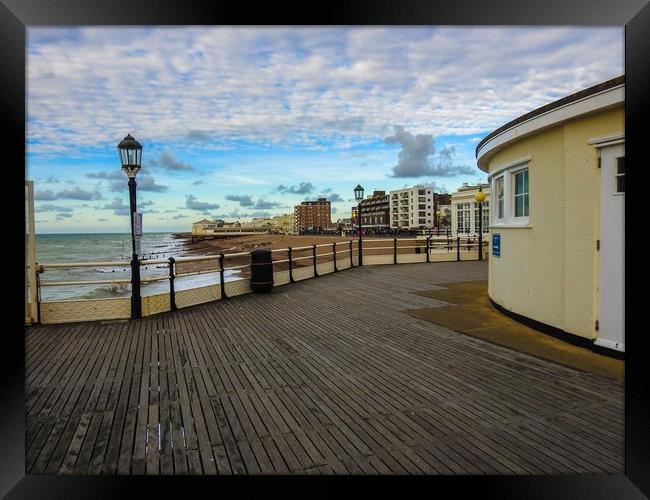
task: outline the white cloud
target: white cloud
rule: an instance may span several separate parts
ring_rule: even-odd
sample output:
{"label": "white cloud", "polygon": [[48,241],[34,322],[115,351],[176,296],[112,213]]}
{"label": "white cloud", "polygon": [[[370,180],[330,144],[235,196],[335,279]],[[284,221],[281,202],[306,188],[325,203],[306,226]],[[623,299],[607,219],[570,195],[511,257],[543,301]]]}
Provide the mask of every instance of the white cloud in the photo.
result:
{"label": "white cloud", "polygon": [[193,194],[187,194],[185,204],[187,209],[199,211],[205,211],[213,209],[218,209],[221,205],[213,203],[199,201]]}
{"label": "white cloud", "polygon": [[[65,154],[112,149],[127,130],[144,143],[179,143],[179,137],[206,149],[224,149],[237,141],[306,146],[317,150],[333,143],[345,147],[358,141],[376,140],[385,136],[393,125],[406,126],[413,134],[460,135],[483,133],[548,102],[623,73],[623,28],[514,28],[486,27],[309,29],[192,27],[146,28],[85,28],[61,29],[29,27],[28,56],[28,152],[35,154]],[[189,164],[176,161],[171,168],[189,168]]]}

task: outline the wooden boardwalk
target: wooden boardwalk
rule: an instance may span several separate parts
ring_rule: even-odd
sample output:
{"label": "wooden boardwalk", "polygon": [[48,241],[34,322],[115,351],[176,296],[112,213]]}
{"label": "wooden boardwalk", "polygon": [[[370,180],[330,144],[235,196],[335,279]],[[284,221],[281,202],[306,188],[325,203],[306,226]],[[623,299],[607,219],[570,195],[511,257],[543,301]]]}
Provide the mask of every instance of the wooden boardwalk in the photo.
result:
{"label": "wooden boardwalk", "polygon": [[27,473],[98,474],[312,474],[532,474],[623,473],[624,442],[624,388],[614,382],[503,348],[403,314],[405,309],[431,307],[436,301],[411,292],[434,289],[441,283],[487,279],[486,262],[455,262],[358,268],[276,288],[271,294],[242,296],[134,321],[53,325],[26,329],[26,469]]}

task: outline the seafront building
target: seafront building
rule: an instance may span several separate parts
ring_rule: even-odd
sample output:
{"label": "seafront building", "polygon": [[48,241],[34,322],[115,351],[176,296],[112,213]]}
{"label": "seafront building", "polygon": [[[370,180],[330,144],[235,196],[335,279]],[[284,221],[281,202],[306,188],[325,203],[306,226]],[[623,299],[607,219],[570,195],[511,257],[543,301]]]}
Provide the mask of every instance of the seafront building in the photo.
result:
{"label": "seafront building", "polygon": [[242,228],[258,229],[281,234],[289,234],[293,233],[294,221],[294,214],[282,214],[282,215],[263,217],[255,217],[249,222],[243,222],[241,225]]}
{"label": "seafront building", "polygon": [[294,231],[294,214],[290,213],[288,214],[284,214],[271,217],[271,226],[272,230],[277,231],[282,234],[292,234]]}
{"label": "seafront building", "polygon": [[389,196],[390,222],[390,227],[394,229],[408,229],[431,228],[437,227],[437,220],[436,213],[439,205],[450,205],[450,194],[438,193],[433,192],[432,186],[420,185],[416,186],[399,190],[390,191]]}
{"label": "seafront building", "polygon": [[491,187],[491,249],[489,263],[489,297],[496,306],[523,319],[532,320],[536,326],[583,343],[621,351],[625,351],[624,297],[624,220],[625,184],[624,75],[573,94],[534,110],[504,125],[487,136],[477,145],[476,155],[479,168],[488,174]]}
{"label": "seafront building", "polygon": [[[479,231],[479,213],[478,204],[475,199],[475,194],[479,191],[479,185],[469,185],[465,183],[455,192],[451,194],[451,224],[452,232],[457,235],[478,235]],[[490,190],[490,185],[487,183],[480,185],[481,190],[489,197],[482,204],[482,229],[483,233],[489,233],[490,215],[490,206],[489,202]]]}
{"label": "seafront building", "polygon": [[240,226],[240,222],[226,222],[220,219],[215,220],[203,219],[193,223],[192,226],[192,234],[198,236],[211,234],[216,231],[223,229],[230,229],[235,228]]}
{"label": "seafront building", "polygon": [[208,234],[212,234],[217,227],[217,222],[207,219],[203,219],[193,223],[192,226],[192,234],[196,236],[203,236]]}
{"label": "seafront building", "polygon": [[358,228],[359,221],[358,218],[358,205],[354,205],[351,209],[351,223],[354,228]]}
{"label": "seafront building", "polygon": [[354,229],[354,227],[352,223],[352,219],[348,217],[349,218],[341,218],[337,219],[335,226],[336,226],[336,229],[341,231],[341,234],[347,234],[351,233]]}
{"label": "seafront building", "polygon": [[376,190],[360,202],[361,210],[361,224],[362,228],[378,232],[389,228],[390,224],[389,217],[389,197],[385,191]]}
{"label": "seafront building", "polygon": [[239,221],[231,222],[226,222],[222,220],[215,220],[203,219],[192,224],[192,237],[204,237],[213,236],[216,234],[221,234],[229,232],[242,232],[242,225]]}
{"label": "seafront building", "polygon": [[325,198],[319,198],[314,201],[303,201],[300,205],[296,205],[294,209],[294,226],[297,232],[306,231],[316,232],[317,231],[331,228],[332,224],[331,219],[331,202]]}

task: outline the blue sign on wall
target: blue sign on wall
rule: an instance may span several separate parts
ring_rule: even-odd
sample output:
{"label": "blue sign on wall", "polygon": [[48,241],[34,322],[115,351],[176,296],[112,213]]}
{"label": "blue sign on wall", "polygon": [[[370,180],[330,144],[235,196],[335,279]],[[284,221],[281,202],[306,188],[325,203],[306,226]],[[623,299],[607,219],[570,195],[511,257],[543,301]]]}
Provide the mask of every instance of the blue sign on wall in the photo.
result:
{"label": "blue sign on wall", "polygon": [[500,257],[500,251],[501,245],[500,234],[492,234],[492,255],[496,257]]}

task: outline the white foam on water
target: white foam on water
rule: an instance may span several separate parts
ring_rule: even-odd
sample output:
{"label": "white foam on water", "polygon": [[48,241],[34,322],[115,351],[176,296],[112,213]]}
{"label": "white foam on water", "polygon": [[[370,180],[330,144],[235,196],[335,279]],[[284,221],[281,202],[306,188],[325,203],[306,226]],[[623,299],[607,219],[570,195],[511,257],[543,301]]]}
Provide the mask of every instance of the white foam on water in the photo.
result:
{"label": "white foam on water", "polygon": [[[42,283],[49,281],[74,281],[114,279],[131,280],[130,256],[131,239],[129,234],[58,234],[56,235],[37,235],[37,262],[42,263],[124,261],[124,266],[94,267],[46,270],[40,277]],[[120,297],[129,297],[131,293],[131,283],[115,283],[66,286],[41,286],[41,300],[47,301]],[[187,255],[188,239],[176,239],[169,233],[146,233],[142,239],[142,258],[154,258],[165,259]],[[142,296],[169,293],[168,266],[156,264],[141,267],[141,278],[162,277],[167,279],[142,284],[141,291]],[[183,290],[220,283],[219,272],[211,272],[206,274],[175,278],[175,290]],[[224,282],[238,280],[239,270],[227,270],[224,274]]]}

